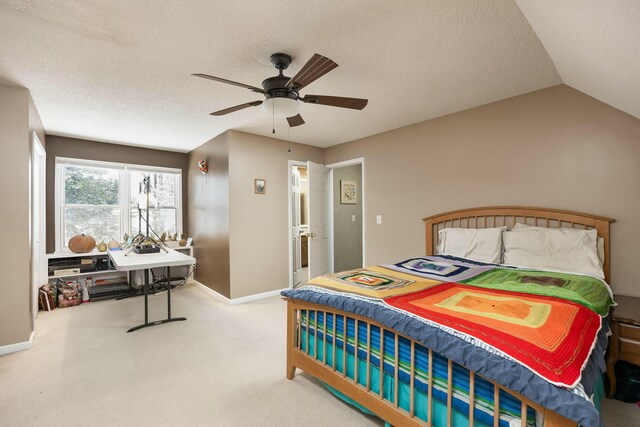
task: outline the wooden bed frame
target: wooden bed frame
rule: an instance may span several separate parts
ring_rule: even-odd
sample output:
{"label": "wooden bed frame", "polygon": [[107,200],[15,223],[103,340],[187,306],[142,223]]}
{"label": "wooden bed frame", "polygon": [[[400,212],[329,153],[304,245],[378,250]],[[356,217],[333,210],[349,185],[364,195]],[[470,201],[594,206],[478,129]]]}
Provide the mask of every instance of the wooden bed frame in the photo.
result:
{"label": "wooden bed frame", "polygon": [[[287,298],[287,360],[286,375],[289,380],[294,378],[296,367],[322,381],[354,400],[394,426],[432,426],[432,350],[429,350],[428,400],[429,422],[425,423],[414,415],[414,401],[415,345],[424,345],[401,334],[371,319],[325,306]],[[397,352],[399,336],[407,339],[411,345],[410,412],[398,407],[398,358],[396,353],[394,403],[371,390],[369,367],[366,376],[366,388],[336,369],[334,356],[332,366],[318,359],[318,352],[309,353],[309,349],[301,346],[301,325],[303,313],[323,314],[326,323],[327,316],[346,316],[366,325],[368,331],[374,326],[394,334]],[[445,227],[482,228],[505,226],[510,230],[517,222],[549,228],[569,227],[583,229],[597,229],[599,237],[603,238],[605,258],[603,267],[606,280],[610,278],[609,243],[609,227],[612,219],[574,212],[540,208],[520,207],[486,207],[453,211],[432,216],[423,219],[426,229],[426,255],[433,255],[437,244],[438,231]],[[522,402],[522,425],[526,425],[525,416],[527,407],[533,408],[544,415],[545,427],[574,427],[578,424],[534,402],[519,394],[485,378],[494,385],[494,427],[499,423],[499,394],[501,390],[513,396]],[[447,426],[452,424],[452,361],[448,360],[448,372]],[[470,397],[474,395],[475,373],[470,372]],[[473,427],[474,402],[469,409],[470,416],[469,426]],[[343,339],[343,366],[346,366],[346,343]],[[367,353],[370,353],[371,342],[367,342]],[[354,364],[355,374],[357,378],[357,364]],[[314,345],[319,346],[316,339]]]}

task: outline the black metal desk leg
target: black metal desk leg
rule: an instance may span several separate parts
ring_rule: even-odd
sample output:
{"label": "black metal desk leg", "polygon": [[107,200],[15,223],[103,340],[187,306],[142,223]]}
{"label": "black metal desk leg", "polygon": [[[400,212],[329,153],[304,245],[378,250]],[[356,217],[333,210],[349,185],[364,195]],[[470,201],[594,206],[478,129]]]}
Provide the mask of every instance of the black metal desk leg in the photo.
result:
{"label": "black metal desk leg", "polygon": [[145,319],[144,323],[148,325],[148,298],[149,276],[149,270],[145,268],[144,273],[144,290],[145,312]]}
{"label": "black metal desk leg", "polygon": [[183,321],[187,319],[184,317],[171,318],[171,284],[170,267],[167,267],[167,302],[168,318],[162,320],[156,321],[149,323],[148,318],[148,304],[149,272],[148,268],[144,270],[144,286],[145,308],[145,320],[144,324],[131,328],[126,332],[132,332],[140,329],[165,323],[177,321]]}
{"label": "black metal desk leg", "polygon": [[167,266],[167,292],[168,312],[168,319],[171,319],[171,279],[170,268],[171,267]]}

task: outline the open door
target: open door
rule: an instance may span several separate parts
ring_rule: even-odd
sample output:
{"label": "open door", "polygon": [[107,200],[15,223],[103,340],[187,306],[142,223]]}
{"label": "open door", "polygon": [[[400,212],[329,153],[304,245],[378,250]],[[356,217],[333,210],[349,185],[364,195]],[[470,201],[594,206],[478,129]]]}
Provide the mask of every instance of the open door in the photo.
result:
{"label": "open door", "polygon": [[293,277],[292,284],[294,288],[304,282],[308,281],[307,271],[303,267],[302,241],[304,232],[301,222],[301,217],[302,207],[301,203],[300,172],[298,168],[294,166],[290,168],[291,206],[291,229],[292,277]]}
{"label": "open door", "polygon": [[45,252],[45,190],[46,153],[36,134],[33,132],[32,141],[31,166],[31,218],[32,264],[30,291],[31,301],[31,311],[32,319],[35,319],[38,312],[38,297],[39,287],[47,282],[48,277],[47,272],[47,262]]}
{"label": "open door", "polygon": [[330,235],[329,231],[330,211],[329,199],[330,195],[329,189],[330,181],[330,169],[322,165],[311,162],[307,162],[307,167],[309,183],[309,238],[308,242],[309,254],[309,277],[311,278],[330,272]]}

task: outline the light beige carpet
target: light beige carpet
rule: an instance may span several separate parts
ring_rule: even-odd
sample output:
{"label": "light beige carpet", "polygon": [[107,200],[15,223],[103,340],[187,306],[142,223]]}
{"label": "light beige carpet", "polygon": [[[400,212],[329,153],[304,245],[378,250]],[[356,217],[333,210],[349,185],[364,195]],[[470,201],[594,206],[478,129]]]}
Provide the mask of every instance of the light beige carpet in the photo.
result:
{"label": "light beige carpet", "polygon": [[[285,304],[277,297],[245,304],[231,306],[216,300],[195,285],[190,285],[173,292],[173,311],[175,316],[185,315],[188,321],[160,325],[127,334],[125,330],[143,321],[143,299],[139,297],[121,301],[106,301],[40,313],[37,319],[34,347],[30,350],[0,357],[0,426],[294,426],[360,426],[383,425],[378,419],[367,416],[336,399],[314,380],[299,371],[293,381],[285,380]],[[640,414],[635,406],[611,401],[606,407],[607,427],[632,425]],[[150,297],[151,319],[165,318],[166,313],[166,294]]]}

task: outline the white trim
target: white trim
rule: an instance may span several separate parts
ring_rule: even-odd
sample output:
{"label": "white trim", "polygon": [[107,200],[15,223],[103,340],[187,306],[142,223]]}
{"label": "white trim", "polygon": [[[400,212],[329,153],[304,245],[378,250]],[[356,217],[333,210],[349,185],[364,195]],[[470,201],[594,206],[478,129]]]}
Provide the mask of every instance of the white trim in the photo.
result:
{"label": "white trim", "polygon": [[120,208],[119,221],[121,234],[126,233],[131,234],[131,172],[174,174],[174,206],[160,206],[160,208],[171,208],[176,210],[176,233],[181,236],[183,232],[183,212],[184,206],[182,196],[182,169],[157,166],[151,166],[113,162],[63,157],[55,157],[55,193],[54,197],[55,213],[55,253],[61,253],[70,252],[65,245],[63,232],[65,228],[64,221],[64,213],[65,207],[75,207],[76,205],[66,205],[63,192],[64,180],[64,165],[73,165],[101,167],[118,171],[119,186],[118,205],[100,205],[96,206],[90,205],[77,205],[80,207]]}
{"label": "white trim", "polygon": [[348,166],[358,164],[364,164],[365,158],[363,157],[359,157],[361,158],[358,158],[347,160],[326,165],[327,168],[336,168]]}
{"label": "white trim", "polygon": [[329,273],[335,273],[335,253],[334,230],[334,219],[335,215],[334,210],[334,168],[328,168],[330,169],[329,173],[328,182],[329,189],[328,193],[329,221],[329,234],[328,238],[329,242]]}
{"label": "white trim", "polygon": [[[362,164],[361,179],[362,213],[362,266],[365,267],[368,265],[366,259],[366,209],[365,184],[366,180],[365,169],[365,158],[363,157],[347,160],[326,165],[326,167],[333,169],[334,168],[344,167],[358,164]],[[333,199],[331,199],[331,208],[330,217],[331,225],[330,227],[333,234]],[[331,247],[332,267],[333,265],[333,241]],[[333,190],[333,179],[331,179],[331,187]]]}
{"label": "white trim", "polygon": [[35,333],[33,330],[28,341],[2,346],[0,346],[0,356],[20,351],[27,350],[32,348]]}
{"label": "white trim", "polygon": [[154,166],[134,164],[115,162],[83,159],[55,156],[56,163],[79,165],[84,165],[98,167],[102,166],[112,169],[120,168],[144,172],[155,171],[164,171],[164,173],[181,173],[183,169],[177,168],[164,167],[158,166]]}
{"label": "white trim", "polygon": [[[29,219],[30,223],[29,232],[29,237],[31,248],[31,261],[30,265],[31,273],[30,295],[31,299],[32,326],[38,312],[38,292],[39,286],[47,280],[46,255],[46,152],[35,130],[32,134],[32,148],[30,166],[29,204],[30,208]],[[37,229],[40,243],[38,252],[34,247],[34,233]],[[34,212],[34,206],[37,197],[39,212]],[[34,271],[34,262],[37,261],[38,270]],[[39,182],[34,181],[34,177],[37,177]],[[38,187],[38,194],[34,191]]]}
{"label": "white trim", "polygon": [[216,299],[226,303],[232,305],[240,304],[263,299],[268,298],[279,295],[283,291],[290,288],[285,288],[247,296],[239,298],[230,299],[222,295],[214,290],[195,280],[193,280],[192,283],[198,286],[207,293]]}

